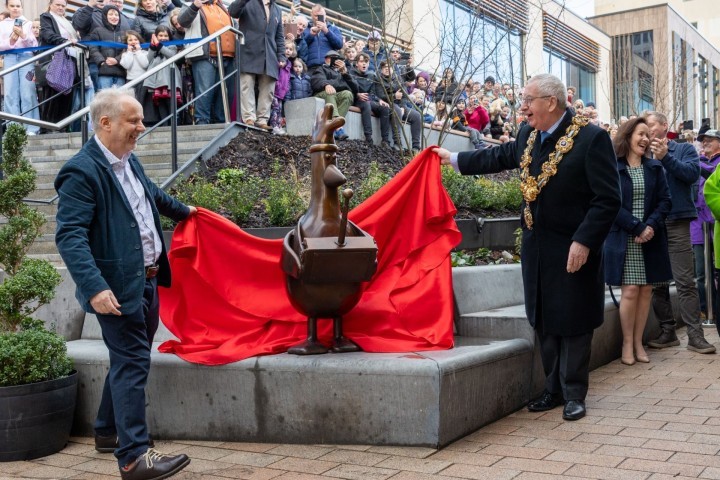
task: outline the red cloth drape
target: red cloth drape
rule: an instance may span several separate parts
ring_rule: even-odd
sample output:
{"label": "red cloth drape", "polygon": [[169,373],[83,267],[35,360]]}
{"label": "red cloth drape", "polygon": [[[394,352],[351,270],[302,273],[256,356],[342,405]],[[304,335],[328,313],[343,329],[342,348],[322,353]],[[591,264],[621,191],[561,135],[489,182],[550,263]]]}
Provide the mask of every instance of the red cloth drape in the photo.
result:
{"label": "red cloth drape", "polygon": [[[180,225],[175,231],[169,256],[173,275],[173,286],[168,289],[161,289],[161,318],[170,331],[180,340],[163,342],[160,352],[173,353],[190,362],[212,365],[223,364],[258,355],[280,353],[306,338],[306,319],[291,306],[286,292],[284,276],[280,266],[282,240],[266,240],[251,236],[229,221],[207,210],[199,209],[198,214]],[[462,238],[453,219],[456,210],[441,183],[440,165],[437,155],[426,149],[374,195],[350,212],[350,218],[375,238],[379,249],[378,270],[372,280],[367,283],[360,302],[343,320],[344,333],[366,352],[397,352],[444,349],[453,347],[453,305],[450,251]],[[329,343],[332,336],[332,320],[319,320],[320,339]]]}

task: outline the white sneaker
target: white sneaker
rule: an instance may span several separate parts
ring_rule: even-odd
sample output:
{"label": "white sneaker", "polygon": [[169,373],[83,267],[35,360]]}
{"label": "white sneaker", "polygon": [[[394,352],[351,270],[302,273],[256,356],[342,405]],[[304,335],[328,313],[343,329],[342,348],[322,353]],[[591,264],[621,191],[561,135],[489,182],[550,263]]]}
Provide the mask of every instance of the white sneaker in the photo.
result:
{"label": "white sneaker", "polygon": [[272,131],[274,135],[285,135],[286,133],[285,129],[281,128],[283,127],[275,126]]}

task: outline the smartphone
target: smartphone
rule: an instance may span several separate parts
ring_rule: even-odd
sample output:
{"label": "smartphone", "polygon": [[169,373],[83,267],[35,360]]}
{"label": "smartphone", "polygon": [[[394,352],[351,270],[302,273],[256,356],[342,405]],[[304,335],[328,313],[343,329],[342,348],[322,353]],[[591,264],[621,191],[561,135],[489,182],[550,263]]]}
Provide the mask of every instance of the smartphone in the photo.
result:
{"label": "smartphone", "polygon": [[23,23],[24,23],[22,19],[18,18],[16,18],[13,25],[22,27]]}
{"label": "smartphone", "polygon": [[400,54],[400,58],[404,60],[409,60],[411,56],[410,52],[403,52]]}
{"label": "smartphone", "polygon": [[318,15],[317,17],[317,21],[319,22],[323,22],[324,24],[325,20],[325,15]]}

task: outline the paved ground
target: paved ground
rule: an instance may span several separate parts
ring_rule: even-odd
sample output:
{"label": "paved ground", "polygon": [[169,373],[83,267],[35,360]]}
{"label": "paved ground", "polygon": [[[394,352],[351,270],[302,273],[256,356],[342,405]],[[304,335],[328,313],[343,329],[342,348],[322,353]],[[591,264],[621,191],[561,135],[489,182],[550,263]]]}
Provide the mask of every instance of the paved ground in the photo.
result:
{"label": "paved ground", "polygon": [[[592,372],[587,417],[577,422],[562,422],[560,408],[544,413],[530,413],[522,410],[477,431],[443,449],[359,446],[293,445],[178,441],[157,441],[157,448],[164,452],[184,452],[192,458],[192,464],[175,479],[311,480],[332,478],[366,480],[490,479],[494,480],[571,479],[663,480],[693,478],[720,479],[720,355],[697,355],[682,347],[649,351],[651,363],[625,366],[616,361]],[[107,479],[119,477],[113,455],[95,453],[91,438],[75,438],[61,453],[29,462],[0,463],[0,478],[39,478]],[[716,329],[705,329],[709,340],[718,346]]]}

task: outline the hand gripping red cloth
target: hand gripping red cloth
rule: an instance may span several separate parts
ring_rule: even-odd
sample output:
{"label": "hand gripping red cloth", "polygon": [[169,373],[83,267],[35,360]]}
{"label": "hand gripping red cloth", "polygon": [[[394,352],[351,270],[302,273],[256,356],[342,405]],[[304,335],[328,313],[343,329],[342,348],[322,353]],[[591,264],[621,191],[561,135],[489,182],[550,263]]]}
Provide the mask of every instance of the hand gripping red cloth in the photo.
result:
{"label": "hand gripping red cloth", "polygon": [[[292,307],[286,293],[284,273],[279,266],[283,240],[265,240],[249,235],[228,220],[205,209],[198,209],[198,213],[178,226],[175,231],[169,256],[173,275],[172,288],[160,289],[162,321],[179,340],[166,341],[159,348],[161,352],[174,353],[189,362],[211,365],[225,364],[258,355],[281,353],[306,338],[306,318]],[[453,347],[453,300],[450,250],[460,242],[461,235],[454,221],[456,210],[441,182],[440,164],[437,155],[426,149],[374,195],[350,212],[350,218],[375,238],[379,251],[377,274],[365,286],[361,301],[343,320],[344,333],[366,352],[404,352],[447,349]],[[318,324],[320,339],[329,345],[332,336],[332,320],[319,319]]]}

